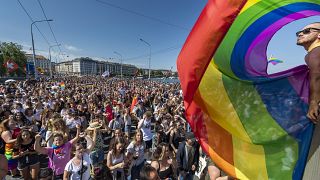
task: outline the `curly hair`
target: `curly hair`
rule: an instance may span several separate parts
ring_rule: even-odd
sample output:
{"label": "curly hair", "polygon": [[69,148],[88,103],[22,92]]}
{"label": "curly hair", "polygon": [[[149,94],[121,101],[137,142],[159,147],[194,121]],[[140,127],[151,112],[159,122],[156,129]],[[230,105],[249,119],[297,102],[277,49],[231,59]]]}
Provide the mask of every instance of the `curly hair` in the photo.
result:
{"label": "curly hair", "polygon": [[16,142],[16,146],[20,146],[23,142],[22,135],[23,132],[28,132],[30,136],[31,139],[33,139],[35,135],[35,134],[27,129],[21,129],[21,130],[18,135],[16,139],[17,139]]}

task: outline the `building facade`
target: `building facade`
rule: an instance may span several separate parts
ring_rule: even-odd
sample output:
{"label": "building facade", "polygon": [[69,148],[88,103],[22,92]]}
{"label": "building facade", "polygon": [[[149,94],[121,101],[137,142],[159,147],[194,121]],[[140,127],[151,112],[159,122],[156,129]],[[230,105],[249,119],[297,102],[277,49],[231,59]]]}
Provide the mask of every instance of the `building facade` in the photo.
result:
{"label": "building facade", "polygon": [[55,69],[56,73],[60,74],[77,75],[101,75],[105,72],[107,71],[112,75],[117,75],[117,76],[121,75],[121,66],[122,68],[122,72],[123,76],[132,76],[136,72],[137,68],[136,66],[128,64],[123,64],[105,61],[100,61],[94,60],[88,57],[84,57],[80,58],[77,58],[71,61],[67,61],[55,64]]}
{"label": "building facade", "polygon": [[47,76],[50,72],[50,60],[41,55],[36,55],[35,58],[35,64],[34,66],[33,55],[31,54],[26,54],[27,59],[27,63],[29,63],[33,65],[34,67],[38,68],[40,67],[42,71],[43,74],[47,74]]}

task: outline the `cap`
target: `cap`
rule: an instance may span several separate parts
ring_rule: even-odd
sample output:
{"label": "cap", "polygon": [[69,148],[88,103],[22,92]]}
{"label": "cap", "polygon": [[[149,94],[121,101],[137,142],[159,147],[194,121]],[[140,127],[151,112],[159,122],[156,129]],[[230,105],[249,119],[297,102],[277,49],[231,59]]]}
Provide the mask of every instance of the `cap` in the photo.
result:
{"label": "cap", "polygon": [[191,132],[187,132],[185,135],[185,137],[186,139],[195,140],[195,137],[193,133]]}

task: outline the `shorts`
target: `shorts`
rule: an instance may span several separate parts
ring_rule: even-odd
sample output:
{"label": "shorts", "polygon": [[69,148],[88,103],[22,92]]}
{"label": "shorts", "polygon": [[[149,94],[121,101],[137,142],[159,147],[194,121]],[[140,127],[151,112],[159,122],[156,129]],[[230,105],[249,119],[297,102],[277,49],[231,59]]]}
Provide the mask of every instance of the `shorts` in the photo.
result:
{"label": "shorts", "polygon": [[135,180],[140,179],[140,172],[144,165],[145,164],[144,161],[138,165],[133,165],[131,169],[131,180]]}
{"label": "shorts", "polygon": [[102,162],[103,162],[104,158],[104,151],[101,149],[97,149],[99,150],[93,151],[91,152],[89,156],[90,156],[91,161],[93,165],[96,165]]}
{"label": "shorts", "polygon": [[63,174],[59,174],[61,175],[56,175],[52,178],[55,180],[63,180]]}
{"label": "shorts", "polygon": [[152,140],[147,140],[149,141],[145,141],[146,149],[148,149],[152,148]]}
{"label": "shorts", "polygon": [[8,161],[8,170],[13,170],[17,168],[17,160],[15,159],[11,159],[9,160]]}
{"label": "shorts", "polygon": [[125,126],[124,132],[125,132],[130,134],[131,132],[131,125],[126,125],[128,126]]}
{"label": "shorts", "polygon": [[21,170],[22,170],[27,167],[35,165],[38,163],[39,163],[39,156],[37,154],[33,154],[31,155],[27,155],[19,158],[18,161],[18,168],[16,169]]}

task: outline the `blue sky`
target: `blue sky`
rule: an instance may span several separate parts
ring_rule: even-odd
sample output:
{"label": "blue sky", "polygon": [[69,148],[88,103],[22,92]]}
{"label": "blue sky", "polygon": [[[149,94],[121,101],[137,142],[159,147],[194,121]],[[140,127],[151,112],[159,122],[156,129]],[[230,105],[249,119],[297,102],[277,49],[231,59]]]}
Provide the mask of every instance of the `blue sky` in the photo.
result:
{"label": "blue sky", "polygon": [[[171,69],[176,70],[176,60],[181,48],[189,33],[207,1],[205,0],[163,0],[159,1],[151,0],[45,0],[19,0],[34,20],[41,20],[45,18],[38,1],[40,1],[48,19],[54,19],[50,24],[55,35],[57,42],[62,44],[60,49],[56,47],[52,49],[52,60],[58,62],[83,56],[101,60],[119,61],[119,56],[114,53],[114,50],[122,55],[124,63],[134,64],[139,67],[148,68],[149,47],[138,39],[142,38],[151,45],[151,68],[156,69]],[[268,48],[268,56],[272,55],[284,61],[284,63],[275,66],[270,65],[268,71],[270,73],[281,71],[304,63],[304,59],[305,52],[303,48],[295,45],[296,38],[294,33],[310,22],[319,21],[319,16],[292,23],[282,28],[274,37],[271,41]],[[20,5],[18,0],[2,0],[2,6],[0,6],[0,15],[1,19],[0,26],[0,41],[11,41],[23,45],[25,51],[30,52],[31,42],[30,27],[31,21]],[[49,45],[55,45],[56,43],[47,22],[37,23],[37,25],[48,42],[43,38],[36,28],[34,28],[34,33],[36,53],[48,56]]]}
{"label": "blue sky", "polygon": [[[111,61],[118,61],[119,56],[114,53],[114,50],[122,55],[124,63],[136,64],[137,66],[146,68],[148,67],[149,47],[138,39],[142,38],[151,45],[151,67],[157,69],[162,68],[169,69],[172,67],[176,69],[176,59],[187,36],[192,27],[206,3],[206,0],[162,0],[160,1],[148,0],[40,0],[47,17],[54,20],[50,24],[58,42],[62,44],[60,48],[64,55],[58,55],[61,51],[57,48],[52,48],[53,52],[53,61],[57,61],[82,56],[86,56],[98,59],[106,59],[111,58]],[[1,25],[0,32],[0,41],[12,41],[23,45],[25,50],[29,51],[31,44],[30,26],[31,21],[27,15],[19,4],[18,0],[1,0],[2,4],[0,8]],[[45,18],[40,6],[38,0],[20,0],[21,3],[29,13],[33,20],[41,20]],[[36,53],[48,56],[49,45],[44,39],[35,27],[34,33]],[[47,23],[43,22],[37,25],[48,41],[52,45],[56,44],[55,40]],[[109,3],[109,4],[102,3],[98,1]]]}
{"label": "blue sky", "polygon": [[295,21],[283,27],[275,34],[269,43],[268,47],[267,52],[268,57],[272,56],[283,61],[283,62],[276,65],[269,64],[268,69],[268,73],[273,73],[289,69],[297,66],[303,64],[305,64],[304,57],[306,53],[305,49],[301,46],[296,46],[296,37],[295,33],[300,30],[305,26],[310,23],[315,22],[320,22],[320,16],[315,16]]}

